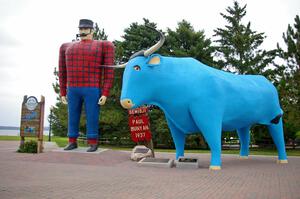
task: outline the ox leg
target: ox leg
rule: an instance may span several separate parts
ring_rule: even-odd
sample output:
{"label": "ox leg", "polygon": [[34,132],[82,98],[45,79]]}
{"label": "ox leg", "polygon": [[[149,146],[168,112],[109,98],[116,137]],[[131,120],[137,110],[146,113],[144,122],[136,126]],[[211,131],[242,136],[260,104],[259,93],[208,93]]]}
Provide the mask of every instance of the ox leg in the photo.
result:
{"label": "ox leg", "polygon": [[184,132],[180,131],[168,118],[167,121],[167,122],[170,129],[175,146],[176,150],[176,161],[180,156],[184,156],[185,137],[185,136]]}
{"label": "ox leg", "polygon": [[210,111],[205,112],[201,112],[201,110],[205,110],[196,106],[194,109],[192,106],[190,110],[195,123],[199,129],[202,133],[210,149],[211,153],[211,157],[210,170],[220,170],[221,168],[221,136],[222,132],[221,123],[221,119],[219,116],[222,114],[218,114],[217,111],[212,111],[213,109],[206,108],[208,109],[205,109]]}
{"label": "ox leg", "polygon": [[240,157],[243,158],[247,158],[249,154],[249,150],[250,136],[250,131],[249,133],[250,127],[243,127],[245,128],[237,129],[238,137],[239,135],[240,145]]}
{"label": "ox leg", "polygon": [[213,170],[220,170],[221,168],[221,128],[219,128],[215,126],[207,126],[203,127],[202,125],[201,130],[203,135],[205,139],[209,146],[211,153],[211,158],[210,169]]}
{"label": "ox leg", "polygon": [[270,133],[273,140],[276,146],[278,153],[278,163],[287,163],[287,157],[285,147],[285,145],[283,133],[282,118],[281,118],[278,124],[272,124],[268,126],[269,133]]}

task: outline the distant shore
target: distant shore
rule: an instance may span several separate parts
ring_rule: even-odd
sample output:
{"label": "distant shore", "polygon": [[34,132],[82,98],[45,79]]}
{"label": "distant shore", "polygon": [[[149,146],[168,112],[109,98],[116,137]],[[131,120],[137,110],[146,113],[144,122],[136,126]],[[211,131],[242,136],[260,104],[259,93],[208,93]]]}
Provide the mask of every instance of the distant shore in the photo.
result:
{"label": "distant shore", "polygon": [[[10,126],[0,126],[0,130],[20,130],[20,127]],[[49,127],[44,127],[44,130],[47,131],[49,130]]]}
{"label": "distant shore", "polygon": [[[8,128],[0,128],[0,136],[20,136],[20,128],[18,127],[12,127]],[[49,128],[44,128],[44,135],[48,135],[49,131]]]}

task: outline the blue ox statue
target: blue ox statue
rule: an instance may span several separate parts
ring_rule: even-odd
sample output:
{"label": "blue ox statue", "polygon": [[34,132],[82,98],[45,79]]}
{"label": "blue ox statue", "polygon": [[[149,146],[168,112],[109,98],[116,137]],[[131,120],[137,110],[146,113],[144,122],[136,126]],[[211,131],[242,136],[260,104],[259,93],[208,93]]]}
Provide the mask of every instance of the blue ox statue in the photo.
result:
{"label": "blue ox statue", "polygon": [[184,155],[185,136],[188,134],[201,131],[211,151],[211,160],[210,169],[218,171],[221,167],[221,135],[222,131],[231,131],[236,130],[239,137],[241,146],[240,153],[240,157],[247,157],[249,153],[250,127],[255,124],[262,124],[266,125],[274,141],[278,151],[278,163],[287,163],[287,158],[283,134],[282,116],[283,112],[280,107],[277,91],[273,85],[265,77],[257,75],[237,75],[212,68],[192,58],[188,58],[165,57],[158,54],[152,54],[156,51],[163,45],[165,39],[163,34],[159,32],[160,36],[160,40],[152,47],[144,51],[140,51],[134,54],[127,63],[116,67],[125,67],[121,97],[121,104],[124,108],[129,109],[136,108],[145,104],[150,104],[158,106],[163,110],[175,144],[176,150],[176,159]]}

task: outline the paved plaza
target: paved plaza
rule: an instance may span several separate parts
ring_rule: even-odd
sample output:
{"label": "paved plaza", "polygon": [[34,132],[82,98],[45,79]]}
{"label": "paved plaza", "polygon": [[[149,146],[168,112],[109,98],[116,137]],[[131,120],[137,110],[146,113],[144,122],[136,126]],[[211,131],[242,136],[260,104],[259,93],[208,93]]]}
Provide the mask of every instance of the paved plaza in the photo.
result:
{"label": "paved plaza", "polygon": [[[62,152],[54,147],[47,148],[46,152],[39,154],[26,154],[16,153],[19,143],[14,141],[0,141],[0,199],[101,199],[163,199],[167,198],[178,199],[212,199],[216,198],[233,199],[300,199],[300,157],[289,157],[289,164],[276,164],[277,157],[265,156],[251,156],[247,159],[241,159],[236,155],[222,155],[222,171],[209,171],[210,154],[186,154],[187,157],[198,158],[200,162],[200,169],[176,168],[140,167],[137,163],[130,160],[130,152],[109,150],[103,150],[97,153],[67,152]],[[175,153],[156,153],[156,157],[167,158],[175,158]]]}

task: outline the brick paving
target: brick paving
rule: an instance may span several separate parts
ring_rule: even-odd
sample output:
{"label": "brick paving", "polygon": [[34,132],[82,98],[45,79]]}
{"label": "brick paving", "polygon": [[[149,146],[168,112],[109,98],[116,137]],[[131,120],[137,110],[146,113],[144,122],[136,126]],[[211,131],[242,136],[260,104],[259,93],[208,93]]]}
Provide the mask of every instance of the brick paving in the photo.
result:
{"label": "brick paving", "polygon": [[[48,151],[41,154],[21,154],[15,152],[19,143],[12,141],[0,141],[0,199],[7,199],[46,199],[83,198],[92,199],[96,198],[107,199],[153,199],[175,198],[196,199],[202,198],[247,199],[300,199],[300,157],[289,157],[289,164],[276,164],[276,157],[262,156],[251,156],[247,159],[240,160],[237,155],[222,155],[223,164],[221,171],[209,171],[210,154],[185,154],[189,157],[200,158],[200,169],[165,168],[139,167],[136,162],[130,161],[130,152],[108,150],[97,154],[75,153],[67,153]],[[173,153],[156,153],[156,157],[175,158]]]}

